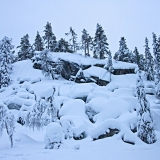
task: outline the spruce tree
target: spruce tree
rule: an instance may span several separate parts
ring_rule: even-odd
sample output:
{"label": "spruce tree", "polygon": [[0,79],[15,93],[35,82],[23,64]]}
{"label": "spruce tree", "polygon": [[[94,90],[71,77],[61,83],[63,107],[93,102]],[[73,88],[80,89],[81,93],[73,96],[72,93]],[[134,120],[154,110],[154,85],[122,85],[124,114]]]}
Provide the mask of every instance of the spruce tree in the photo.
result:
{"label": "spruce tree", "polygon": [[160,39],[159,37],[158,41],[155,33],[153,33],[153,47],[154,59],[154,63],[155,77],[155,84],[156,94],[157,98],[160,98]]}
{"label": "spruce tree", "polygon": [[18,55],[18,59],[19,61],[23,60],[30,59],[33,57],[33,49],[29,41],[29,35],[27,34],[21,38],[20,46],[16,47],[21,49],[19,50]]}
{"label": "spruce tree", "polygon": [[62,38],[58,41],[58,45],[57,45],[59,53],[60,52],[67,52],[72,53],[71,47],[70,46],[68,42],[66,41],[64,41],[66,40]]}
{"label": "spruce tree", "polygon": [[38,31],[37,30],[37,35],[36,36],[34,46],[36,47],[34,49],[37,51],[43,51],[44,49],[44,44],[42,39]]}
{"label": "spruce tree", "polygon": [[90,35],[89,37],[89,35],[85,29],[84,28],[82,32],[81,43],[81,49],[84,50],[85,56],[90,56],[89,52],[91,44],[92,44],[92,39]]}
{"label": "spruce tree", "polygon": [[56,36],[53,34],[52,29],[51,23],[47,22],[46,26],[45,27],[45,31],[44,29],[45,36],[43,36],[44,42],[46,44],[46,48],[49,49],[51,50],[49,51],[56,52],[57,52],[57,45]]}
{"label": "spruce tree", "polygon": [[119,42],[119,50],[115,53],[114,58],[116,61],[133,62],[132,61],[132,54],[127,47],[126,40],[124,37],[121,37],[121,40]]}
{"label": "spruce tree", "polygon": [[97,26],[95,36],[93,42],[93,50],[94,58],[101,59],[105,59],[108,54],[109,50],[108,52],[108,47],[107,38],[103,29],[101,25],[99,24],[97,24]]}
{"label": "spruce tree", "polygon": [[137,95],[138,99],[137,114],[137,136],[143,141],[148,144],[150,144],[156,142],[156,137],[153,125],[153,119],[151,115],[150,109],[150,105],[146,98],[146,96],[143,81],[141,75],[141,71],[138,71],[138,76],[136,84]]}
{"label": "spruce tree", "polygon": [[14,57],[13,54],[14,52],[12,51],[14,47],[11,43],[12,43],[12,40],[7,37],[4,37],[0,42],[0,88],[3,87],[7,87],[9,84],[11,80],[10,77],[10,73],[12,70],[12,65]]}
{"label": "spruce tree", "polygon": [[78,50],[79,46],[78,48],[77,37],[77,35],[74,30],[74,28],[73,30],[71,26],[68,33],[65,33],[65,35],[69,36],[70,34],[71,38],[69,40],[71,43],[71,47],[74,53]]}
{"label": "spruce tree", "polygon": [[132,62],[138,65],[138,67],[140,70],[144,70],[144,58],[142,54],[139,54],[139,52],[137,48],[136,46],[133,52],[132,58]]}
{"label": "spruce tree", "polygon": [[144,66],[145,73],[147,80],[152,81],[154,80],[154,63],[153,58],[150,52],[150,49],[148,45],[148,40],[149,39],[145,38],[145,47],[144,45],[145,49],[145,64],[144,62],[145,68]]}

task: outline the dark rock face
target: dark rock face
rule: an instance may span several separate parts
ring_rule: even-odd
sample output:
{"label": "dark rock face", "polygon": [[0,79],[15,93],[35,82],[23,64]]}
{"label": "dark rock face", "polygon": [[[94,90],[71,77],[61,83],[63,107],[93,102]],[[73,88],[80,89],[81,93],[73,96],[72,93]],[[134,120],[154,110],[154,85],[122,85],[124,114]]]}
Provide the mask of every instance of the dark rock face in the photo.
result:
{"label": "dark rock face", "polygon": [[130,74],[135,73],[135,69],[114,69],[113,74],[116,75]]}
{"label": "dark rock face", "polygon": [[105,138],[110,137],[114,135],[119,133],[119,130],[117,129],[109,129],[110,131],[108,134],[106,131],[106,134],[103,134],[98,137],[98,138],[92,140],[96,140]]}
{"label": "dark rock face", "polygon": [[13,109],[20,110],[21,106],[15,103],[11,103],[7,106],[8,108],[9,109]]}

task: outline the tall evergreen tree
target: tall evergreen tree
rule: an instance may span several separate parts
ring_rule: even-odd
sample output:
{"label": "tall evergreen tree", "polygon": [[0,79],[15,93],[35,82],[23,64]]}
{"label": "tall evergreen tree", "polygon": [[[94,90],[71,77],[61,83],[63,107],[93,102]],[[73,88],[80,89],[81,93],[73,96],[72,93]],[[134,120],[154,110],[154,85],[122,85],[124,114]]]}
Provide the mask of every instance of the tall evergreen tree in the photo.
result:
{"label": "tall evergreen tree", "polygon": [[96,32],[95,35],[93,43],[93,48],[94,58],[102,59],[106,58],[106,55],[107,57],[109,50],[108,52],[108,47],[107,38],[103,29],[101,25],[99,24],[97,24]]}
{"label": "tall evergreen tree", "polygon": [[13,55],[14,52],[13,51],[14,46],[10,43],[12,43],[12,40],[7,37],[4,37],[0,42],[0,88],[3,87],[7,87],[9,84],[11,80],[10,77],[10,73],[12,69]]}
{"label": "tall evergreen tree", "polygon": [[149,102],[147,101],[144,86],[143,81],[141,75],[141,71],[138,71],[138,76],[136,86],[137,94],[138,98],[137,115],[137,136],[143,141],[148,144],[150,144],[156,142],[156,136],[154,130],[153,123],[153,119],[151,115]]}
{"label": "tall evergreen tree", "polygon": [[58,41],[58,44],[57,48],[58,46],[58,51],[61,52],[67,52],[72,53],[71,47],[70,46],[68,42],[66,41],[64,41],[66,40],[62,38]]}
{"label": "tall evergreen tree", "polygon": [[49,51],[56,52],[57,50],[57,45],[56,36],[53,34],[52,29],[51,23],[47,22],[46,26],[45,27],[45,31],[44,29],[45,36],[43,36],[44,41],[46,45],[46,48],[49,49],[51,50]]}
{"label": "tall evergreen tree", "polygon": [[89,52],[91,44],[92,44],[92,39],[90,35],[89,37],[89,35],[85,29],[84,28],[82,32],[81,43],[81,49],[84,50],[85,54],[85,56],[90,56]]}
{"label": "tall evergreen tree", "polygon": [[18,60],[24,60],[29,59],[33,57],[33,49],[29,41],[29,35],[27,34],[21,38],[20,46],[16,47],[21,49],[19,50],[18,54]]}
{"label": "tall evergreen tree", "polygon": [[121,40],[119,42],[119,50],[115,53],[114,58],[115,60],[120,61],[128,62],[132,62],[131,58],[132,60],[132,54],[127,47],[126,40],[124,37],[121,37]]}
{"label": "tall evergreen tree", "polygon": [[77,35],[72,27],[70,27],[69,32],[65,34],[68,36],[70,35],[72,37],[68,40],[71,42],[71,47],[74,53],[78,50],[77,36]]}
{"label": "tall evergreen tree", "polygon": [[145,68],[144,66],[145,73],[147,80],[152,81],[154,80],[154,63],[153,58],[150,52],[150,47],[149,49],[148,42],[149,42],[147,38],[145,38],[145,47],[144,45],[145,49]]}
{"label": "tall evergreen tree", "polygon": [[153,33],[153,46],[154,60],[155,77],[155,84],[156,94],[157,98],[160,98],[160,39],[159,37],[158,41],[155,33]]}
{"label": "tall evergreen tree", "polygon": [[38,31],[37,30],[37,34],[35,40],[35,44],[34,42],[35,49],[36,51],[40,51],[44,50],[44,44],[42,39]]}
{"label": "tall evergreen tree", "polygon": [[140,55],[139,52],[137,48],[136,46],[133,52],[132,58],[131,58],[133,63],[137,64],[140,70],[144,70],[144,57],[141,53]]}

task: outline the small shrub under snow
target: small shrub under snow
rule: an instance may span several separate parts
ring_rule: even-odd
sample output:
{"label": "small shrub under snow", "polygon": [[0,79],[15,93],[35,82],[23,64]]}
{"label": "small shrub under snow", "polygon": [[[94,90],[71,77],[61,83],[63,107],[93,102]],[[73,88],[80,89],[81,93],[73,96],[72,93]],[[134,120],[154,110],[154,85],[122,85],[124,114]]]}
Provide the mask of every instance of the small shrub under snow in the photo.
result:
{"label": "small shrub under snow", "polygon": [[62,142],[63,136],[63,129],[60,124],[55,122],[52,122],[47,126],[45,138],[45,142],[46,144],[45,149],[58,149],[60,146]]}

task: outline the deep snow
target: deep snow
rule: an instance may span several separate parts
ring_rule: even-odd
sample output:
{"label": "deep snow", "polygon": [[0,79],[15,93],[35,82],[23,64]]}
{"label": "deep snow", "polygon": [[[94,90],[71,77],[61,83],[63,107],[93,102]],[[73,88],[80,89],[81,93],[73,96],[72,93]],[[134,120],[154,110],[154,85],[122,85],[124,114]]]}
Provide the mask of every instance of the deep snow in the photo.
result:
{"label": "deep snow", "polygon": [[[59,110],[60,119],[57,123],[61,124],[64,132],[67,127],[68,127],[73,135],[77,136],[82,133],[85,133],[84,139],[78,140],[74,140],[73,138],[63,139],[62,144],[59,149],[45,149],[45,143],[44,138],[46,134],[46,127],[39,131],[30,129],[17,123],[16,126],[16,130],[14,136],[14,144],[13,148],[10,148],[10,142],[5,130],[0,140],[0,159],[5,160],[28,160],[43,159],[76,160],[88,159],[97,160],[97,159],[101,160],[105,159],[114,160],[121,159],[126,160],[130,159],[131,160],[156,160],[160,155],[160,104],[158,103],[153,95],[147,95],[147,99],[149,100],[154,121],[157,138],[157,142],[150,145],[144,143],[130,130],[136,126],[136,111],[137,99],[134,94],[134,89],[136,81],[136,74],[118,75],[112,75],[112,82],[108,85],[102,87],[92,83],[90,84],[77,84],[73,82],[62,79],[58,80],[45,79],[40,70],[33,69],[31,60],[26,60],[24,61],[13,63],[13,72],[11,76],[12,80],[11,85],[0,92],[0,102],[7,104],[15,103],[23,107],[19,110],[10,110],[15,116],[17,120],[19,116],[25,117],[26,113],[31,110],[35,103],[35,95],[39,97],[49,97],[52,93],[52,89],[56,88],[55,99],[56,105]],[[117,128],[121,131],[117,135],[99,140],[93,141],[93,138],[98,136],[108,131],[109,128]],[[85,111],[86,106],[88,106],[95,111],[94,119],[95,123],[91,123]],[[88,64],[91,58],[79,58],[77,61]],[[74,98],[80,98],[83,96],[87,97],[86,103],[79,99]],[[136,144],[134,145],[123,142],[122,137],[127,141],[133,142]],[[147,87],[154,84],[152,82],[144,81]],[[66,54],[65,58],[69,59],[70,57],[75,60],[75,55],[71,57],[72,53],[69,58]],[[19,83],[20,79],[26,81],[21,84]],[[72,126],[66,126],[72,123]],[[96,63],[94,60],[93,64]]]}

